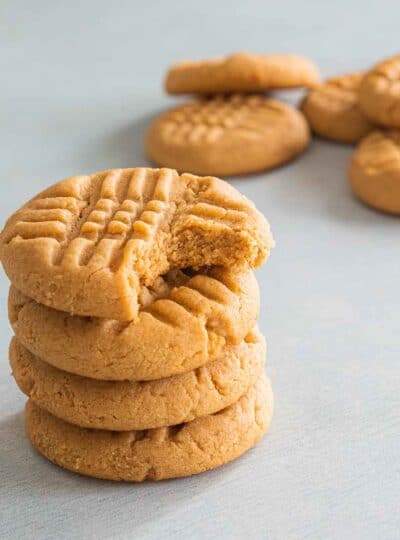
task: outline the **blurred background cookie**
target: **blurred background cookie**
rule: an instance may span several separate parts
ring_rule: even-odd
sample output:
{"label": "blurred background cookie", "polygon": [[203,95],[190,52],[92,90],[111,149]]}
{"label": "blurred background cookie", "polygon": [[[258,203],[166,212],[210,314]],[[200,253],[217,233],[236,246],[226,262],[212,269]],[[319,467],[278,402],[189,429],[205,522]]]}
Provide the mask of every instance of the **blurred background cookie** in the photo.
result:
{"label": "blurred background cookie", "polygon": [[301,109],[308,121],[313,132],[321,137],[335,141],[347,143],[356,143],[373,129],[373,125],[362,112],[358,104],[358,91],[363,75],[359,73],[352,73],[328,79],[322,84],[309,92],[302,102]]}
{"label": "blurred background cookie", "polygon": [[386,131],[382,130],[374,131],[364,139],[360,143],[353,155],[350,166],[349,178],[352,189],[359,199],[370,206],[388,213],[400,214],[400,130],[391,129]]}
{"label": "blurred background cookie", "polygon": [[400,54],[391,58],[385,59],[377,64],[366,74],[361,83],[359,92],[360,106],[367,117],[376,123],[388,127],[400,127]]}
{"label": "blurred background cookie", "polygon": [[288,54],[252,54],[240,52],[226,57],[199,61],[182,61],[172,66],[168,71],[165,82],[166,91],[171,94],[208,94],[242,92],[262,92],[275,89],[306,87],[314,87],[319,81],[319,75],[317,67],[308,59],[300,55]]}
{"label": "blurred background cookie", "polygon": [[265,341],[257,329],[253,329],[240,344],[227,346],[222,350],[218,358],[195,370],[182,374],[152,381],[99,381],[65,372],[54,367],[32,354],[15,337],[10,344],[10,363],[14,377],[20,389],[36,404],[61,419],[82,427],[120,431],[150,429],[183,423],[208,414],[213,414],[237,401],[261,375],[265,361]]}
{"label": "blurred background cookie", "polygon": [[308,125],[302,113],[287,104],[258,95],[229,95],[195,100],[177,107],[162,114],[153,121],[147,133],[146,148],[149,158],[157,164],[175,168],[180,171],[188,170],[205,175],[237,175],[265,170],[281,165],[299,155],[307,146],[310,140]]}

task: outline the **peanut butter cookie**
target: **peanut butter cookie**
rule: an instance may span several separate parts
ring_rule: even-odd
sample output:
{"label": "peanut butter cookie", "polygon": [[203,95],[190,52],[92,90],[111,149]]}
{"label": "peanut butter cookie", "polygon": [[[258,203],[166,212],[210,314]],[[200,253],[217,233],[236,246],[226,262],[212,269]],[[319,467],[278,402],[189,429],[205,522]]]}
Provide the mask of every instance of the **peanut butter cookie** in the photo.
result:
{"label": "peanut butter cookie", "polygon": [[400,54],[379,63],[365,75],[360,86],[359,97],[360,107],[368,118],[372,121],[383,126],[390,127],[400,127]]}
{"label": "peanut butter cookie", "polygon": [[354,193],[365,203],[382,211],[393,214],[400,214],[400,130],[391,129],[386,131],[382,130],[374,131],[364,139],[360,143],[353,155],[350,166],[349,175],[350,184]]}
{"label": "peanut butter cookie", "polygon": [[57,418],[38,406],[31,400],[27,402],[25,419],[27,435],[33,446],[48,459],[62,467],[81,474],[106,479],[130,481],[158,480],[175,477],[190,476],[218,467],[238,457],[257,443],[269,428],[273,409],[273,396],[268,380],[263,376],[238,401],[218,413],[201,417],[185,424],[143,431],[129,431],[121,432],[81,428]]}
{"label": "peanut butter cookie", "polygon": [[353,144],[357,142],[372,130],[373,126],[358,106],[358,91],[363,75],[359,72],[329,79],[316,88],[310,91],[303,101],[301,108],[308,121],[313,132],[322,137],[335,141]]}
{"label": "peanut butter cookie", "polygon": [[187,174],[178,175],[175,170],[137,168],[133,169],[116,169],[88,176],[79,176],[64,180],[38,195],[13,215],[8,221],[0,237],[0,258],[11,281],[19,290],[42,304],[74,314],[132,321],[137,316],[140,307],[139,298],[142,287],[152,286],[158,277],[173,269],[213,265],[257,267],[265,260],[273,243],[267,222],[251,202],[222,180],[210,177],[202,178]]}
{"label": "peanut butter cookie", "polygon": [[168,72],[165,83],[166,91],[171,94],[208,94],[240,92],[244,93],[266,91],[272,89],[278,89],[302,87],[312,87],[319,82],[319,75],[316,66],[309,60],[303,56],[290,54],[252,54],[240,52],[226,57],[199,61],[182,61],[172,66]]}
{"label": "peanut butter cookie", "polygon": [[291,160],[305,149],[309,142],[309,131],[307,123],[301,112],[283,103],[260,96],[231,95],[233,96],[218,96],[208,99],[200,99],[181,105],[162,114],[153,121],[147,134],[146,148],[149,158],[158,164],[182,170],[189,170],[198,174],[235,175],[250,173],[272,168]]}
{"label": "peanut butter cookie", "polygon": [[147,297],[141,300],[142,307],[137,318],[130,322],[74,316],[49,308],[30,299],[11,286],[9,298],[9,316],[14,332],[21,343],[33,353],[59,369],[91,378],[110,380],[153,380],[189,371],[205,364],[219,355],[223,346],[240,343],[252,329],[258,316],[259,302],[258,285],[252,272],[237,272],[220,268],[212,268],[191,277],[181,272],[174,272],[158,280],[152,288],[146,291]]}
{"label": "peanut butter cookie", "polygon": [[265,358],[265,341],[256,329],[247,335],[244,341],[238,345],[226,346],[217,359],[202,367],[184,374],[148,382],[110,381],[100,381],[73,375],[55,368],[33,355],[14,338],[10,347],[10,362],[15,379],[20,389],[37,405],[63,420],[83,427],[121,431],[150,429],[188,422],[198,417],[214,413],[234,403],[253,385],[262,374]]}

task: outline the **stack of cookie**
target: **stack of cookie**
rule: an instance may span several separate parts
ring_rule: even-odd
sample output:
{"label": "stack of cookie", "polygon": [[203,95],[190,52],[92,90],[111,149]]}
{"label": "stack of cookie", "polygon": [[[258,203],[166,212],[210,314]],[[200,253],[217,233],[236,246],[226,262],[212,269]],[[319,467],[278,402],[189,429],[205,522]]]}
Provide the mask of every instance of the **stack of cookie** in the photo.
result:
{"label": "stack of cookie", "polygon": [[381,62],[365,73],[353,73],[330,79],[309,93],[304,100],[301,107],[313,130],[317,135],[334,141],[359,144],[352,157],[349,174],[350,185],[354,193],[365,203],[380,210],[394,214],[400,214],[400,94],[399,90],[400,70],[400,55]]}
{"label": "stack of cookie", "polygon": [[283,54],[278,55],[237,53],[225,58],[192,62],[181,62],[172,67],[167,74],[165,86],[168,94],[195,94],[201,97],[167,111],[152,122],[147,135],[146,148],[149,158],[157,164],[179,170],[189,170],[197,174],[228,175],[238,175],[270,169],[286,162],[299,155],[307,146],[310,140],[308,124],[300,111],[282,102],[265,97],[265,93],[272,90],[315,86],[319,81],[318,71],[312,62],[302,56]]}
{"label": "stack of cookie", "polygon": [[258,289],[251,268],[261,265],[274,243],[267,223],[252,203],[220,179],[176,173],[173,169],[117,169],[88,176],[80,176],[61,181],[35,197],[9,219],[0,237],[0,257],[12,284],[9,297],[9,318],[15,334],[10,347],[10,362],[18,386],[29,398],[26,409],[26,432],[36,450],[58,465],[85,475],[118,480],[137,481],[185,476],[215,468],[241,455],[259,441],[268,428],[272,414],[272,391],[264,373],[265,343],[256,326],[259,304]]}

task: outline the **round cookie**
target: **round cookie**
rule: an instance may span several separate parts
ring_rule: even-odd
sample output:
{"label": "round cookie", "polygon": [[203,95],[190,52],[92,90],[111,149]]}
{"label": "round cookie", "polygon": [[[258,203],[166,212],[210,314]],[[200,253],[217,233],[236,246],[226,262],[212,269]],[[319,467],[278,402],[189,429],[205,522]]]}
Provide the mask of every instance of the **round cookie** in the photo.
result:
{"label": "round cookie", "polygon": [[357,142],[372,130],[373,126],[360,109],[358,105],[358,91],[363,75],[359,72],[329,79],[315,89],[311,90],[302,102],[301,109],[308,121],[313,132],[318,135],[330,140],[352,144]]}
{"label": "round cookie", "polygon": [[302,113],[286,104],[260,96],[230,95],[232,96],[217,96],[207,99],[199,99],[176,107],[162,114],[153,121],[148,130],[146,142],[146,150],[149,158],[156,163],[182,170],[190,170],[198,174],[237,175],[270,169],[291,160],[303,151],[309,143],[309,131],[307,123]]}
{"label": "round cookie", "polygon": [[393,214],[400,214],[400,130],[391,129],[386,131],[382,130],[374,131],[361,141],[354,153],[350,164],[349,179],[352,190],[363,202],[382,211]]}
{"label": "round cookie", "polygon": [[400,54],[379,63],[366,74],[361,83],[359,93],[359,104],[365,115],[372,121],[383,126],[390,127],[400,127]]}
{"label": "round cookie", "polygon": [[261,92],[273,89],[278,89],[302,87],[314,87],[319,81],[319,75],[316,66],[309,60],[303,56],[290,54],[252,54],[240,52],[226,57],[199,61],[182,61],[172,66],[167,74],[165,84],[166,91],[171,94],[207,94],[240,92],[244,93]]}
{"label": "round cookie", "polygon": [[75,375],[56,369],[33,355],[14,338],[10,347],[10,363],[14,377],[20,389],[37,405],[63,420],[82,427],[120,431],[149,429],[184,423],[199,417],[217,412],[237,401],[257,380],[261,376],[265,360],[265,340],[256,329],[247,335],[242,343],[225,347],[218,358],[202,367],[184,374],[148,382],[112,381],[99,381]]}
{"label": "round cookie", "polygon": [[9,318],[15,334],[20,342],[35,355],[61,370],[92,378],[108,380],[153,380],[189,371],[205,364],[218,356],[225,345],[240,343],[255,325],[259,308],[259,292],[256,280],[251,271],[237,271],[220,268],[212,268],[191,276],[178,272],[159,279],[146,299],[142,299],[143,308],[135,320],[127,323],[113,320],[74,316],[49,308],[30,299],[11,286],[9,297]]}
{"label": "round cookie", "polygon": [[42,304],[73,314],[122,320],[133,320],[138,314],[142,289],[153,285],[157,278],[171,270],[183,268],[199,268],[206,265],[241,266],[259,266],[268,255],[273,242],[266,220],[247,199],[227,183],[217,178],[202,178],[168,169],[135,168],[131,169],[116,169],[92,175],[74,177],[60,182],[37,196],[10,217],[0,237],[0,257],[8,277],[19,290]]}
{"label": "round cookie", "polygon": [[213,415],[204,416],[182,425],[160,428],[154,430],[118,432],[80,428],[55,417],[29,400],[26,407],[25,421],[27,434],[33,446],[48,459],[62,467],[81,474],[105,479],[131,481],[158,480],[175,477],[190,476],[218,467],[238,457],[257,443],[267,431],[272,417],[273,407],[273,395],[268,380],[263,375],[256,384],[234,404]]}

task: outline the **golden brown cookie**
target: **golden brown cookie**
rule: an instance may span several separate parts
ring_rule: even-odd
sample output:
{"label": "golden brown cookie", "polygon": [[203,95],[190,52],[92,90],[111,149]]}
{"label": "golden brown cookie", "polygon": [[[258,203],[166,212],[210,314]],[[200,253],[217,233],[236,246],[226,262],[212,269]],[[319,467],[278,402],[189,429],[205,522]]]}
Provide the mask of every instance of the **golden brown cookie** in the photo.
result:
{"label": "golden brown cookie", "polygon": [[197,268],[205,265],[244,266],[259,266],[268,255],[273,242],[267,223],[251,202],[222,180],[210,177],[202,178],[187,174],[178,175],[175,170],[137,168],[111,170],[89,176],[80,176],[64,180],[38,195],[13,215],[8,221],[0,237],[0,257],[9,278],[18,289],[37,301],[54,308],[75,314],[129,320],[138,316],[140,288],[153,285],[157,278],[173,269],[190,267]]}
{"label": "golden brown cookie", "polygon": [[171,94],[207,94],[241,92],[243,93],[265,91],[272,89],[279,89],[301,87],[312,87],[319,82],[319,74],[315,65],[309,60],[303,56],[290,54],[252,54],[240,52],[226,57],[199,61],[182,61],[172,66],[168,72],[165,83],[166,91]]}
{"label": "golden brown cookie", "polygon": [[350,184],[354,193],[366,204],[388,213],[400,214],[400,130],[391,129],[386,131],[382,130],[374,131],[361,141],[354,153],[350,165],[349,176]]}
{"label": "golden brown cookie", "polygon": [[181,105],[162,114],[153,121],[147,134],[146,147],[148,157],[156,163],[182,170],[189,170],[198,174],[237,175],[265,170],[282,164],[292,159],[304,150],[309,142],[309,131],[307,123],[301,112],[283,103],[260,96],[231,95],[233,96],[218,96],[207,99],[200,99]]}
{"label": "golden brown cookie", "polygon": [[14,338],[10,347],[10,362],[15,379],[20,389],[37,405],[63,420],[83,427],[121,431],[150,429],[188,422],[198,417],[214,413],[234,403],[254,384],[261,375],[265,360],[265,341],[256,329],[247,335],[244,341],[238,345],[226,346],[217,359],[202,367],[184,374],[148,382],[110,381],[99,381],[70,374],[55,368],[33,355]]}
{"label": "golden brown cookie", "polygon": [[137,319],[128,323],[113,320],[74,316],[49,308],[30,299],[11,286],[9,298],[9,316],[14,332],[23,345],[36,355],[62,370],[92,378],[110,380],[149,380],[162,378],[192,370],[217,357],[225,344],[239,344],[254,326],[258,315],[259,303],[258,285],[251,271],[238,272],[220,268],[211,268],[191,277],[179,272],[159,279],[153,288],[148,291],[148,298],[142,300],[142,306]]}
{"label": "golden brown cookie", "polygon": [[365,115],[372,121],[383,126],[390,127],[400,127],[400,54],[379,63],[366,74],[361,83],[359,93],[359,104]]}
{"label": "golden brown cookie", "polygon": [[358,91],[363,75],[359,72],[329,79],[316,88],[310,91],[303,101],[301,108],[308,121],[313,132],[322,137],[339,142],[350,143],[356,143],[373,129],[373,125],[362,112],[358,105]]}
{"label": "golden brown cookie", "polygon": [[273,408],[273,397],[269,382],[263,375],[237,402],[217,413],[198,418],[186,424],[143,431],[129,431],[121,432],[89,429],[78,427],[61,420],[35,405],[31,399],[27,402],[25,419],[27,435],[34,447],[48,459],[62,467],[81,474],[105,479],[131,481],[158,480],[175,477],[190,476],[222,465],[238,457],[257,443],[266,432],[270,424]]}

